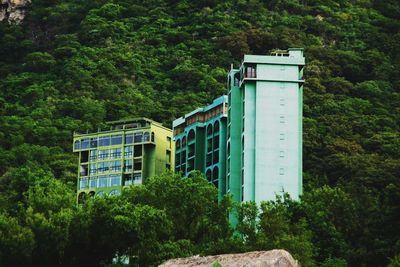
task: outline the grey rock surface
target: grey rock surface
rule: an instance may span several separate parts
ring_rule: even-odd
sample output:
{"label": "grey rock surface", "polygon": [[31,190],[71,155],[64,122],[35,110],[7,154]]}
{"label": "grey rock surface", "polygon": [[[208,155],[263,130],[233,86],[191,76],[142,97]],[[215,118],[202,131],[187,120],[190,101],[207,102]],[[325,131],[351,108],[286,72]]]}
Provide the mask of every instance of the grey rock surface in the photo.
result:
{"label": "grey rock surface", "polygon": [[10,23],[14,23],[18,24],[21,23],[25,16],[26,10],[27,5],[32,1],[30,0],[1,0],[0,9],[0,22],[4,21],[8,21]]}
{"label": "grey rock surface", "polygon": [[213,263],[218,263],[224,267],[285,267],[300,267],[297,261],[292,257],[290,253],[284,250],[277,250],[263,251],[258,251],[245,253],[235,254],[228,254],[209,256],[202,257],[198,256],[195,256],[187,258],[172,259],[160,265],[160,267],[177,267],[181,266],[192,267],[206,267],[212,266]]}

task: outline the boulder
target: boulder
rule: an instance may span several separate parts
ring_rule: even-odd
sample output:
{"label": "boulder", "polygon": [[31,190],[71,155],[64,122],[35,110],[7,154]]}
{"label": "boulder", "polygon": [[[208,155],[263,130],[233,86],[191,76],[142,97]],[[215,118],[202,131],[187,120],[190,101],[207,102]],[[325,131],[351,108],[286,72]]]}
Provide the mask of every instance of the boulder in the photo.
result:
{"label": "boulder", "polygon": [[177,267],[181,266],[190,267],[194,266],[199,267],[211,267],[214,263],[218,263],[224,267],[285,267],[300,267],[297,261],[293,258],[289,252],[279,249],[274,250],[266,251],[258,251],[245,253],[235,254],[226,254],[210,256],[203,256],[205,257],[196,256],[185,258],[173,259],[166,262],[160,265],[160,267]]}

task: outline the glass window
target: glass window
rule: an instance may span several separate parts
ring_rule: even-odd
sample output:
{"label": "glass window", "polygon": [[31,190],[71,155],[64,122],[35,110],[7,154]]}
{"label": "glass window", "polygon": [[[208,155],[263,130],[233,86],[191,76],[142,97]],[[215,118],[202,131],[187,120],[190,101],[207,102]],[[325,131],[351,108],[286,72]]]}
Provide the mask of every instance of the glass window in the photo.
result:
{"label": "glass window", "polygon": [[143,132],[138,132],[134,134],[134,141],[135,143],[139,143],[143,141]]}
{"label": "glass window", "polygon": [[212,135],[213,131],[212,126],[212,124],[209,124],[207,127],[207,135]]}
{"label": "glass window", "polygon": [[125,139],[125,144],[132,144],[133,142],[133,134],[126,134]]}
{"label": "glass window", "polygon": [[110,186],[121,186],[122,182],[122,179],[121,175],[111,175],[110,178]]}
{"label": "glass window", "polygon": [[144,142],[146,142],[150,141],[150,133],[146,132],[145,131],[143,138],[144,138]]}
{"label": "glass window", "polygon": [[89,181],[89,187],[92,188],[96,188],[97,186],[97,178],[91,178]]}
{"label": "glass window", "polygon": [[142,145],[135,145],[134,148],[134,157],[141,157],[142,155]]}
{"label": "glass window", "polygon": [[121,158],[122,154],[121,150],[122,152],[122,149],[120,148],[113,148],[111,151],[111,158]]}
{"label": "glass window", "polygon": [[109,168],[109,162],[101,162],[99,163],[98,164],[98,173],[103,173],[108,172]]}
{"label": "glass window", "polygon": [[133,161],[131,160],[125,160],[124,163],[124,171],[127,172],[132,172],[133,168]]}
{"label": "glass window", "polygon": [[108,177],[106,176],[99,176],[98,179],[98,187],[102,188],[103,187],[107,187],[108,185]]}
{"label": "glass window", "polygon": [[96,196],[104,196],[104,192],[102,191],[98,191],[100,192],[97,192]]}
{"label": "glass window", "polygon": [[85,138],[81,140],[81,149],[85,149],[89,148],[89,143],[90,143],[88,138]]}
{"label": "glass window", "polygon": [[97,157],[97,150],[91,150],[90,153],[90,161],[95,161]]}
{"label": "glass window", "polygon": [[214,125],[214,133],[218,133],[220,128],[220,126],[219,121],[216,121]]}
{"label": "glass window", "polygon": [[141,184],[142,182],[142,180],[141,173],[136,173],[138,174],[134,174],[134,179],[133,183],[136,184]]}
{"label": "glass window", "polygon": [[90,138],[90,148],[96,148],[97,146],[97,142],[98,144],[97,139],[97,137],[93,137],[95,138]]}
{"label": "glass window", "polygon": [[115,161],[111,161],[109,165],[110,172],[120,172],[121,170],[121,160],[117,160]]}
{"label": "glass window", "polygon": [[86,179],[80,179],[79,188],[80,190],[85,189],[89,188],[88,187],[88,179],[84,178]]}
{"label": "glass window", "polygon": [[108,159],[109,155],[109,151],[108,149],[106,150],[99,150],[98,153],[98,158],[99,160],[103,160]]}
{"label": "glass window", "polygon": [[142,167],[142,160],[140,159],[135,159],[134,162],[134,170],[137,171],[141,171]]}
{"label": "glass window", "polygon": [[122,135],[120,134],[118,135],[112,135],[111,138],[111,145],[117,145],[122,144]]}
{"label": "glass window", "polygon": [[124,157],[132,157],[133,155],[133,146],[125,146],[124,151]]}
{"label": "glass window", "polygon": [[99,136],[98,142],[98,146],[109,146],[110,144],[110,136],[101,136],[100,138]]}
{"label": "glass window", "polygon": [[92,163],[91,165],[90,163],[90,175],[95,175],[97,170],[97,166],[96,163]]}
{"label": "glass window", "polygon": [[188,141],[191,141],[195,139],[195,132],[193,129],[189,131],[188,137]]}
{"label": "glass window", "polygon": [[76,141],[75,141],[74,145],[74,149],[77,150],[81,149],[80,148],[80,141],[78,140]]}
{"label": "glass window", "polygon": [[[155,142],[155,134],[153,131],[151,134],[151,142]],[[170,139],[172,138],[169,137],[167,137],[167,143],[167,144],[170,149]],[[169,138],[169,141],[168,139]]]}

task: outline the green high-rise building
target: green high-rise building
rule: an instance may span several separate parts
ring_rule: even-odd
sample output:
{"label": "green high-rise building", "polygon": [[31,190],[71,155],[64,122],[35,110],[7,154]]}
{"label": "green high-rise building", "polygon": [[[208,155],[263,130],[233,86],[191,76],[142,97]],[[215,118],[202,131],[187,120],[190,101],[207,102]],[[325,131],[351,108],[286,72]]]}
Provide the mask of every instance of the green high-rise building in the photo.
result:
{"label": "green high-rise building", "polygon": [[290,49],[286,51],[275,51],[270,56],[245,55],[241,65],[238,69],[231,69],[228,75],[228,98],[227,183],[226,191],[232,194],[235,201],[254,201],[258,203],[265,200],[274,200],[276,194],[289,193],[293,199],[297,199],[302,192],[302,116],[303,72],[305,61],[303,54],[303,49]]}
{"label": "green high-rise building", "polygon": [[99,131],[95,133],[74,133],[74,140],[73,151],[79,153],[78,176],[77,190],[78,192],[78,203],[82,202],[85,198],[100,195],[120,195],[123,187],[142,183],[147,178],[174,168],[174,145],[172,139],[172,131],[158,123],[145,118],[108,122],[110,129],[103,131]]}
{"label": "green high-rise building", "polygon": [[227,111],[228,105],[227,100],[227,96],[221,96],[213,101],[209,106],[197,109],[174,121],[173,126],[174,139],[176,147],[175,152],[175,172],[181,172],[185,177],[195,170],[198,170],[204,173],[209,182],[214,184],[218,189],[220,199],[225,192],[226,183],[226,147],[227,129],[226,125],[227,121]]}

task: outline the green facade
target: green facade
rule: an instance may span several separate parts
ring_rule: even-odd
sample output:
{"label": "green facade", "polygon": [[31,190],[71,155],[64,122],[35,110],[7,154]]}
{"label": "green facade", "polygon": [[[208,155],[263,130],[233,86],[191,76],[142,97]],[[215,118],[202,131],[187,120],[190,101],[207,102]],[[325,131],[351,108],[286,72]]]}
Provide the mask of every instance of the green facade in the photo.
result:
{"label": "green facade", "polygon": [[174,169],[174,145],[172,139],[172,131],[158,123],[145,118],[139,118],[123,121],[109,122],[110,129],[106,131],[99,131],[95,133],[74,133],[74,140],[73,151],[79,153],[78,176],[77,190],[78,202],[82,202],[85,198],[99,195],[117,195],[121,194],[123,187],[142,183],[147,178],[161,173],[165,171]]}
{"label": "green facade", "polygon": [[175,172],[181,172],[185,177],[196,169],[204,173],[209,182],[214,184],[218,189],[220,199],[225,194],[226,182],[226,146],[227,130],[226,126],[227,120],[227,96],[221,96],[213,101],[211,105],[203,108],[199,108],[188,114],[178,119],[173,122],[174,139],[176,148],[175,151]]}
{"label": "green facade", "polygon": [[276,194],[289,193],[293,199],[297,199],[302,192],[302,115],[303,71],[305,62],[302,49],[290,49],[286,51],[278,51],[268,56],[246,55],[239,69],[231,69],[228,75],[228,116],[227,165],[227,186],[226,191],[232,194],[235,201],[254,201],[258,203],[265,200],[274,200]]}

